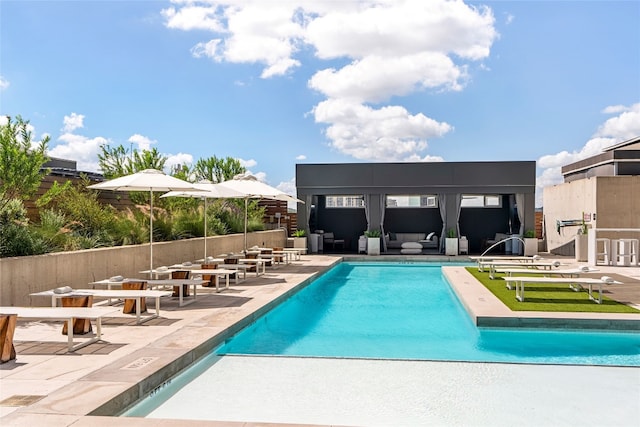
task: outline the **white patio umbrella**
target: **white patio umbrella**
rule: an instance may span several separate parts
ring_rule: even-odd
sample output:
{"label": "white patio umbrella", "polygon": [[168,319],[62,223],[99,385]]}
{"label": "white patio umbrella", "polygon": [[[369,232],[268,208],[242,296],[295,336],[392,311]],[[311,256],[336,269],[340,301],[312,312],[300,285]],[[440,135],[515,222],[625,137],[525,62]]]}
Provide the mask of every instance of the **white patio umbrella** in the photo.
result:
{"label": "white patio umbrella", "polygon": [[248,199],[264,199],[281,200],[291,202],[304,203],[304,202],[277,189],[259,181],[256,177],[248,174],[235,175],[234,179],[225,181],[217,184],[216,185],[228,188],[240,192],[244,194],[245,209],[244,228],[244,249],[247,250]]}
{"label": "white patio umbrella", "polygon": [[182,197],[199,198],[204,200],[204,258],[207,259],[207,199],[212,198],[244,198],[244,194],[232,189],[226,187],[222,187],[215,184],[208,180],[203,180],[194,184],[194,186],[203,191],[171,191],[160,196],[161,198],[172,197]]}
{"label": "white patio umbrella", "polygon": [[165,192],[177,190],[184,190],[201,191],[193,184],[165,174],[162,171],[154,169],[147,169],[136,173],[95,184],[87,187],[94,189],[101,190],[124,191],[128,192],[137,191],[148,191],[150,194],[150,226],[149,230],[150,238],[150,270],[153,270],[153,192]]}

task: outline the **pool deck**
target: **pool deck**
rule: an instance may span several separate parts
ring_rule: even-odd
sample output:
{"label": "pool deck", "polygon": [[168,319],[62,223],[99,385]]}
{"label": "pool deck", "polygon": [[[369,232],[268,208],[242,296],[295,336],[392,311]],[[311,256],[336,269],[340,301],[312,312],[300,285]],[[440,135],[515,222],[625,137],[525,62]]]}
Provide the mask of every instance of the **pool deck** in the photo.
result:
{"label": "pool deck", "polygon": [[[220,293],[210,290],[199,291],[194,304],[180,307],[176,298],[162,299],[161,317],[138,325],[130,315],[116,314],[103,320],[103,341],[89,345],[73,353],[66,353],[66,336],[61,335],[59,322],[19,322],[14,337],[18,359],[0,365],[0,426],[112,426],[115,419],[107,416],[150,392],[224,340],[228,334],[238,330],[339,261],[341,256],[313,254],[284,267],[268,268],[266,274],[259,277],[249,274],[246,281]],[[636,328],[640,323],[640,314],[558,313],[512,312],[481,285],[462,267],[446,267],[445,274],[466,308],[479,324],[521,326],[547,324],[566,327]],[[566,396],[567,399],[578,399],[596,411],[603,403],[592,400],[600,396],[607,402],[624,407],[615,418],[604,418],[613,425],[634,425],[640,417],[640,368],[571,367],[578,371],[602,372],[605,376],[591,378],[594,382],[592,395],[584,381],[575,385],[578,396]],[[456,364],[445,362],[416,362],[398,361],[394,366],[422,373],[432,380],[434,373],[453,369],[452,374],[476,370],[481,365],[495,377],[516,373],[521,379],[511,381],[515,387],[524,379],[531,382],[565,378],[557,372],[571,370],[556,366],[538,367],[527,365]],[[640,267],[597,267],[601,270],[593,277],[609,275],[624,283],[606,287],[605,296],[640,308]],[[130,426],[254,426],[285,425],[288,421],[301,426],[299,419],[289,421],[285,418],[258,419],[248,415],[246,419],[211,421],[127,418],[125,423]],[[304,421],[311,425],[374,425],[372,419],[336,416],[332,418],[312,417]],[[468,257],[412,256],[344,256],[348,260],[450,260],[466,261]],[[324,363],[334,364],[326,368],[338,372],[348,361],[315,361],[305,364],[319,371]],[[465,425],[465,418],[438,418],[432,414],[429,422],[441,425]],[[477,424],[506,425],[520,422],[513,419],[494,420],[488,412]],[[285,358],[264,358],[271,375],[277,375]],[[216,394],[212,384],[212,395],[201,396],[203,406],[216,400],[220,394]],[[511,394],[503,404],[512,407],[524,403]],[[235,395],[232,390],[227,398],[243,401],[251,391]],[[534,425],[545,419],[529,415],[524,425]],[[300,368],[292,367],[288,375],[312,375]],[[545,256],[571,265],[578,265],[573,260],[561,257]],[[576,407],[569,405],[568,420],[576,421]],[[613,391],[601,383],[603,378],[616,382]],[[510,385],[501,384],[494,389],[508,395]],[[360,366],[379,365],[385,361],[362,361]],[[49,299],[34,300],[33,305],[47,306]],[[582,425],[599,425],[603,419],[591,416],[592,422]],[[375,382],[375,378],[363,378],[362,371],[356,381]],[[306,404],[309,409],[317,399],[310,395]],[[292,381],[312,381],[312,377],[295,377]],[[339,413],[338,407],[343,399],[335,399],[334,412]],[[611,408],[603,405],[603,415],[611,415]],[[237,357],[236,366],[247,369]],[[251,405],[248,399],[243,410],[248,411]],[[378,420],[383,426],[385,418],[379,415]],[[557,406],[567,406],[562,400]],[[423,382],[415,386],[425,388]],[[561,421],[558,425],[572,425]],[[395,371],[390,378],[399,376]]]}

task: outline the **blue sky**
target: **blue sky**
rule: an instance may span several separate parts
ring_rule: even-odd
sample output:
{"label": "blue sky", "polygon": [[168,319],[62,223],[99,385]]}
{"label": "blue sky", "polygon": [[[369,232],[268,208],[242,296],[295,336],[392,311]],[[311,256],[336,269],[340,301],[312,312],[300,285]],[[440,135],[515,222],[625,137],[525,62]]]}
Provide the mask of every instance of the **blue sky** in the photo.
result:
{"label": "blue sky", "polygon": [[438,0],[322,1],[269,0],[199,1],[20,1],[0,0],[0,115],[21,115],[30,121],[37,139],[50,134],[49,155],[76,160],[80,170],[96,171],[100,144],[133,148],[155,147],[169,158],[168,165],[190,163],[213,156],[237,158],[264,182],[295,194],[295,163],[532,160],[537,160],[538,206],[542,199],[541,187],[561,182],[560,166],[598,153],[603,147],[640,135],[640,1],[442,1]]}

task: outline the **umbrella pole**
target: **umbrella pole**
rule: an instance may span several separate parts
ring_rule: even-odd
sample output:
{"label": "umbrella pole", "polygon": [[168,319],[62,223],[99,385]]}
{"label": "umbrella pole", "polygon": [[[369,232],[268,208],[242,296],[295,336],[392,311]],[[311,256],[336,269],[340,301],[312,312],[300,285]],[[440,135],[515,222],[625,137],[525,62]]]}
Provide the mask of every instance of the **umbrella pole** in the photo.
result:
{"label": "umbrella pole", "polygon": [[152,277],[153,273],[152,274],[153,266],[153,190],[150,190],[150,245],[150,278]]}
{"label": "umbrella pole", "polygon": [[244,249],[246,255],[247,249],[247,232],[248,212],[248,198],[245,197],[245,209],[244,228]]}
{"label": "umbrella pole", "polygon": [[207,199],[205,196],[204,201],[204,259],[203,257],[205,263],[206,262],[207,256]]}

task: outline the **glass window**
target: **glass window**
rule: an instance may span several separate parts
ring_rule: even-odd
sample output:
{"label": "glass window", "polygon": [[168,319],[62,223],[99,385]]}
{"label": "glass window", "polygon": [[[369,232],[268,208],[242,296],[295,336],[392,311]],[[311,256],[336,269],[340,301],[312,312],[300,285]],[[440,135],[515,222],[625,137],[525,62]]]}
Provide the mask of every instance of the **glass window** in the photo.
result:
{"label": "glass window", "polygon": [[502,207],[502,200],[501,196],[497,195],[463,195],[462,202],[462,207],[474,207],[478,208],[487,207]]}
{"label": "glass window", "polygon": [[485,206],[490,207],[500,207],[501,205],[501,197],[496,195],[489,195],[485,196]]}
{"label": "glass window", "polygon": [[437,200],[438,200],[436,195],[386,195],[386,207],[391,208],[437,208],[438,206]]}
{"label": "glass window", "polygon": [[333,195],[325,197],[325,204],[326,208],[364,208],[364,200],[363,196],[359,195]]}

